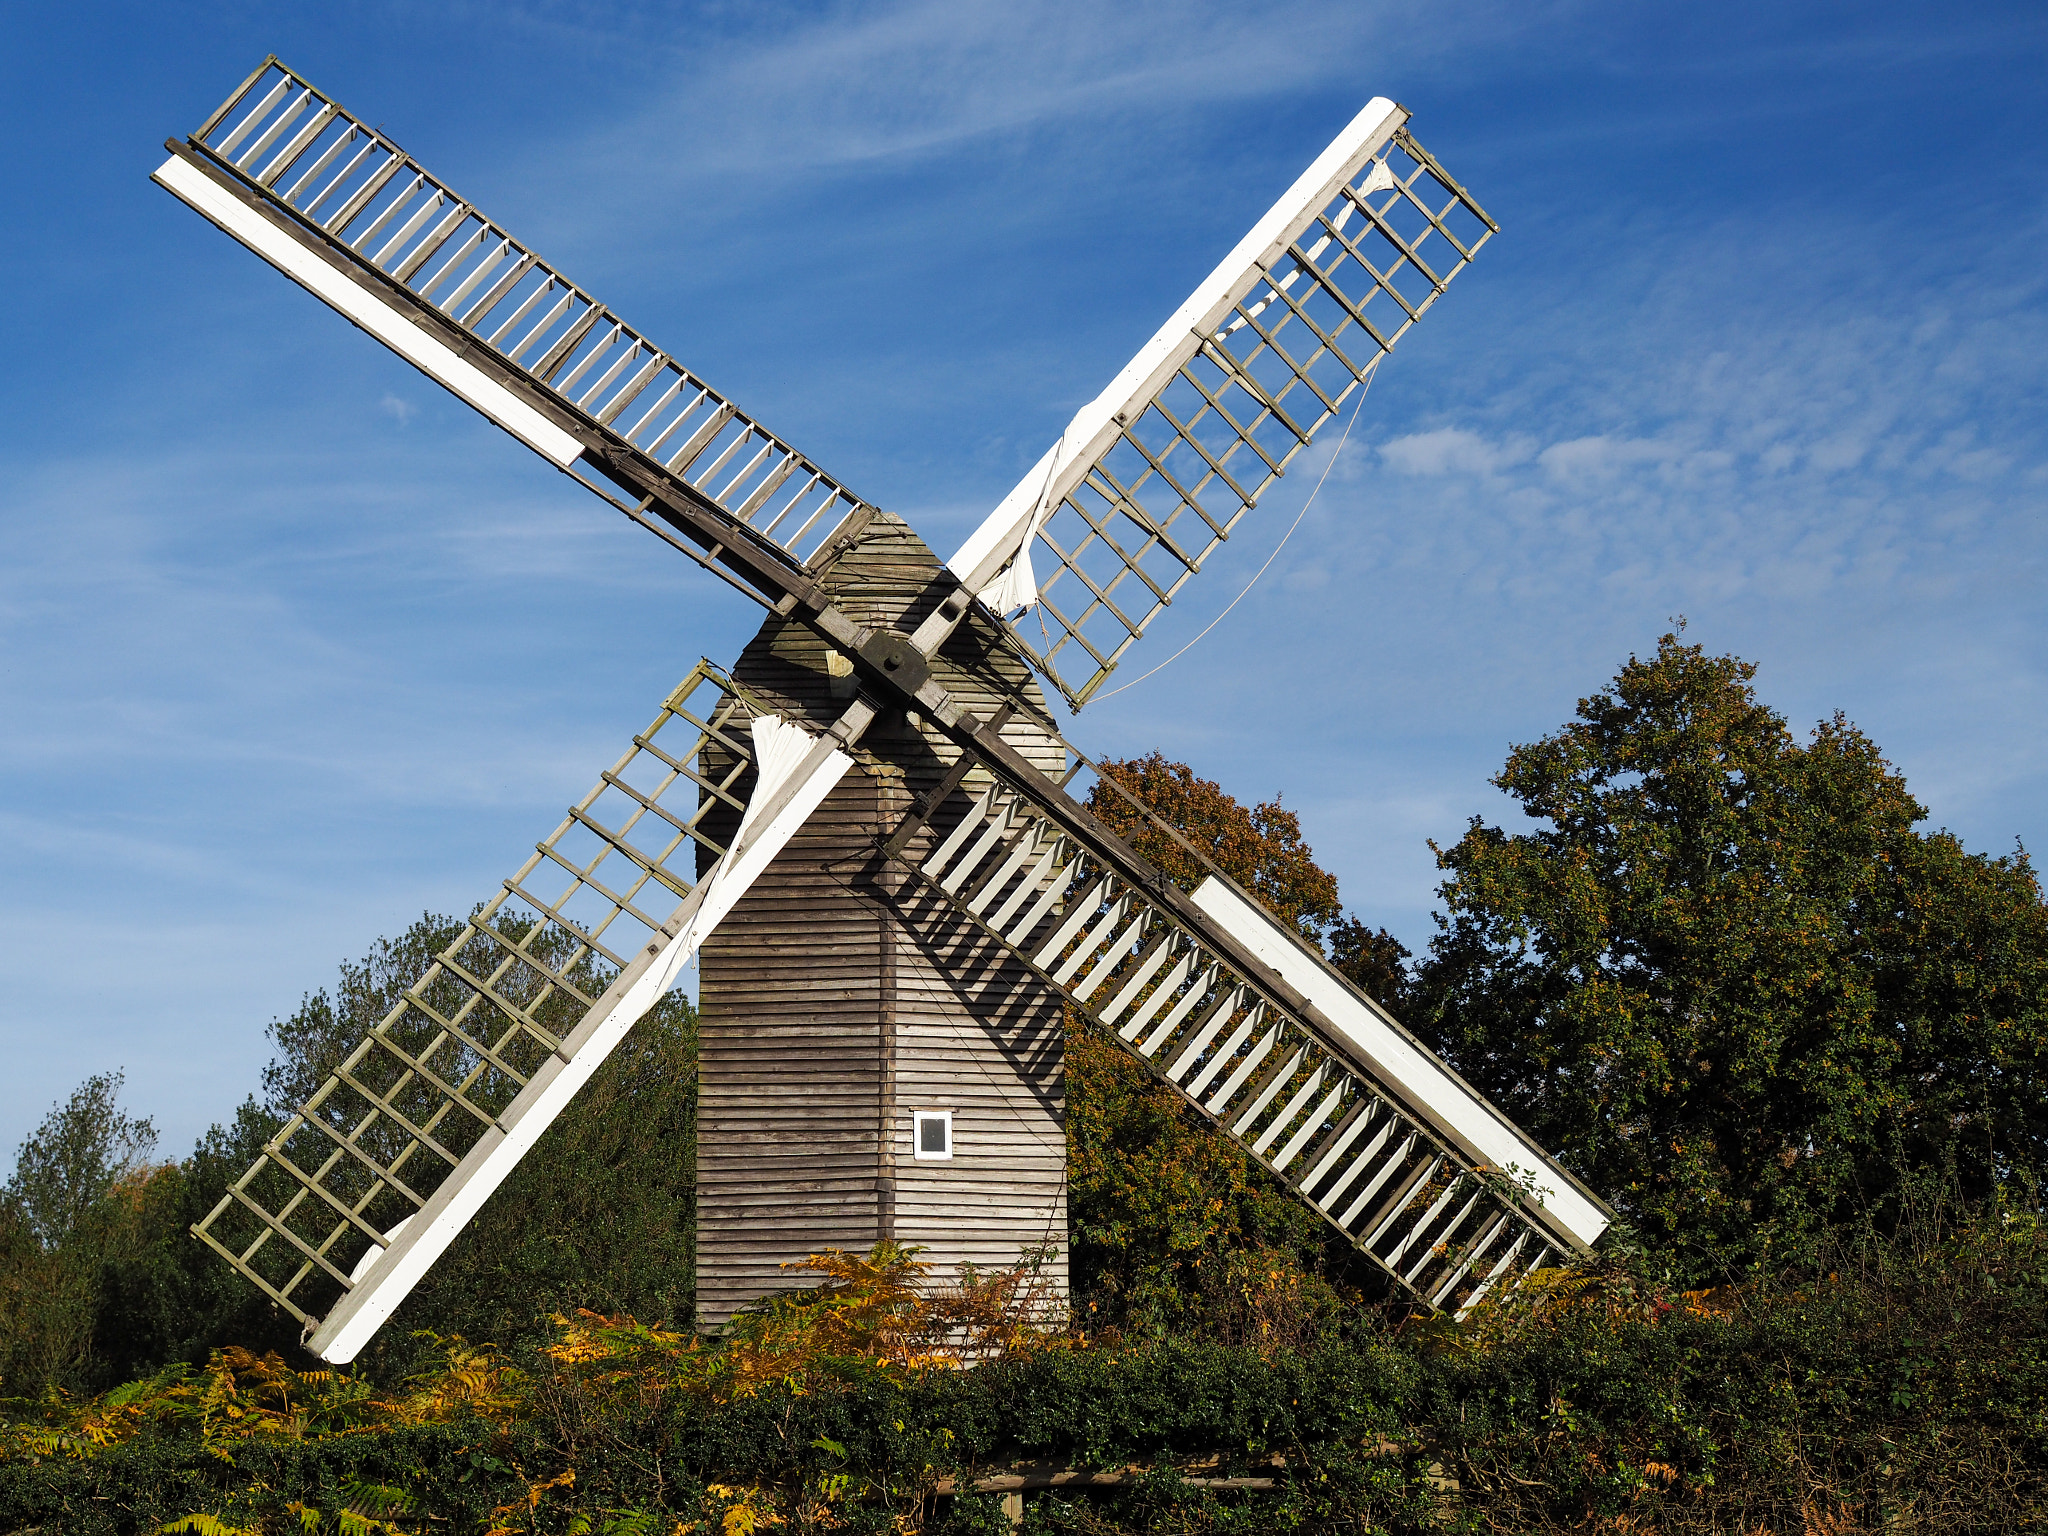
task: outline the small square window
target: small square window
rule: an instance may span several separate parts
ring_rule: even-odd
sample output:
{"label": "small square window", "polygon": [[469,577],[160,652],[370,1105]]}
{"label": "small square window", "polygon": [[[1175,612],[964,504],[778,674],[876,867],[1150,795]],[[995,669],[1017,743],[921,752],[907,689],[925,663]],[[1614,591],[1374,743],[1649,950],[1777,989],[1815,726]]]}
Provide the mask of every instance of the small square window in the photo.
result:
{"label": "small square window", "polygon": [[918,1111],[913,1114],[914,1158],[921,1161],[952,1160],[952,1111]]}

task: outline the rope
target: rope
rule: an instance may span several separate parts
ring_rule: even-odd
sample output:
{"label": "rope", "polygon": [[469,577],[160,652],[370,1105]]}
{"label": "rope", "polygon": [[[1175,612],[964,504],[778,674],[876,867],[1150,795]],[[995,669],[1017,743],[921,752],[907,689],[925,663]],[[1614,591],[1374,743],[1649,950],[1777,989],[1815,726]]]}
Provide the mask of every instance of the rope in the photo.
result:
{"label": "rope", "polygon": [[1237,596],[1204,629],[1156,666],[1121,685],[1091,698],[1091,703],[1113,696],[1150,678],[1184,654],[1215,628],[1249,593],[1284,548],[1314,502],[1343,448],[1376,375],[1378,363],[1376,358],[1366,377],[1346,426],[1322,473],[1294,521],[1267,559]]}

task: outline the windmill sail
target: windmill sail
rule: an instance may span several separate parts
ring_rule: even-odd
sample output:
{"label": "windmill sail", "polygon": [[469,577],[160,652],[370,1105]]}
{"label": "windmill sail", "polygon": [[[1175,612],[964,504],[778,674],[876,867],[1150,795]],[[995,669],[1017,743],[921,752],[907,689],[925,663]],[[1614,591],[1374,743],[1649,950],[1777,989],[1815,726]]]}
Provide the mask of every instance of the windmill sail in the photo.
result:
{"label": "windmill sail", "polygon": [[[705,662],[672,692],[654,721],[363,1041],[268,1143],[262,1155],[194,1231],[306,1326],[310,1348],[337,1364],[352,1359],[629,1030],[851,765],[836,743],[769,716],[739,729],[732,681]],[[704,830],[725,811],[742,812],[731,846],[721,846]],[[698,879],[700,852],[716,862]]]}
{"label": "windmill sail", "polygon": [[995,752],[982,753],[978,786],[962,773],[944,801],[898,828],[889,845],[916,874],[919,894],[906,903],[906,918],[937,946],[962,925],[995,939],[1282,1181],[1422,1303],[1462,1313],[1500,1283],[1594,1242],[1611,1213],[1538,1145],[1408,1035],[1391,1017],[1227,881],[1212,875],[1188,898],[1145,866],[1058,787]]}
{"label": "windmill sail", "polygon": [[[848,750],[883,713],[950,766],[879,846],[912,873],[900,921],[929,932],[932,957],[1002,950],[1133,1052],[1424,1302],[1463,1311],[1502,1281],[1599,1236],[1609,1213],[1543,1151],[1225,880],[1184,895],[1088,815],[1057,785],[1000,735],[1023,694],[1012,681],[985,722],[974,715],[1014,641],[1077,708],[1495,228],[1407,132],[1405,109],[1371,103],[1053,447],[942,573],[929,551],[732,406],[361,122],[271,58],[154,175],[161,184],[562,468],[633,490],[707,563],[719,562],[858,688],[821,736],[781,719],[706,662],[676,689],[653,724],[315,1093],[195,1231],[306,1326],[310,1346],[334,1362],[351,1359],[849,768]],[[1036,619],[1001,636],[969,595]]]}
{"label": "windmill sail", "polygon": [[388,137],[362,123],[272,56],[153,174],[160,185],[558,466],[590,480],[615,453],[638,462],[639,469],[683,483],[722,513],[734,532],[802,566],[825,548],[865,504],[421,167]]}
{"label": "windmill sail", "polygon": [[1032,608],[1031,621],[1010,626],[1017,641],[1076,708],[1086,703],[1160,612],[1498,227],[1407,131],[1407,110],[1380,97],[1369,103],[1053,445],[947,564],[1000,615]]}

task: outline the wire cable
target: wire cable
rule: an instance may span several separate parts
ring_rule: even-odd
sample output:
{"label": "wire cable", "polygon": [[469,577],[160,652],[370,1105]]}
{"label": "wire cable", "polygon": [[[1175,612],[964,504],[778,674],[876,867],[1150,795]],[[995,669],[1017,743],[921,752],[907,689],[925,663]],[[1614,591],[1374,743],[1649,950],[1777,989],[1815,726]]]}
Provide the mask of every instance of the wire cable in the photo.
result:
{"label": "wire cable", "polygon": [[1296,518],[1268,558],[1240,592],[1204,629],[1156,666],[1121,685],[1091,698],[1088,702],[1098,702],[1128,689],[1150,678],[1184,654],[1215,628],[1248,594],[1282,551],[1312,505],[1343,449],[1377,372],[1379,359],[1375,359],[1359,393],[1359,397],[1334,450]]}

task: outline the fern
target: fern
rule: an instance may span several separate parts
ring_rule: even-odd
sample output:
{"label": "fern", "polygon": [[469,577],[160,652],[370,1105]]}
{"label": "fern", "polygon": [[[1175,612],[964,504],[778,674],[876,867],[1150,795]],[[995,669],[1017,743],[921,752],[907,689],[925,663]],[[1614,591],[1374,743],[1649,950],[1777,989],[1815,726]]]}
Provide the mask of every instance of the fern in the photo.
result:
{"label": "fern", "polygon": [[624,1509],[602,1511],[597,1524],[589,1513],[578,1513],[566,1528],[567,1536],[665,1536],[669,1531],[681,1528],[672,1523],[672,1518],[657,1511]]}
{"label": "fern", "polygon": [[384,1519],[400,1515],[416,1515],[424,1508],[418,1498],[400,1488],[357,1480],[344,1485],[343,1492],[346,1501],[345,1512],[361,1517]]}
{"label": "fern", "polygon": [[194,1512],[158,1527],[159,1536],[263,1536],[258,1528],[231,1525],[213,1515],[202,1512]]}

